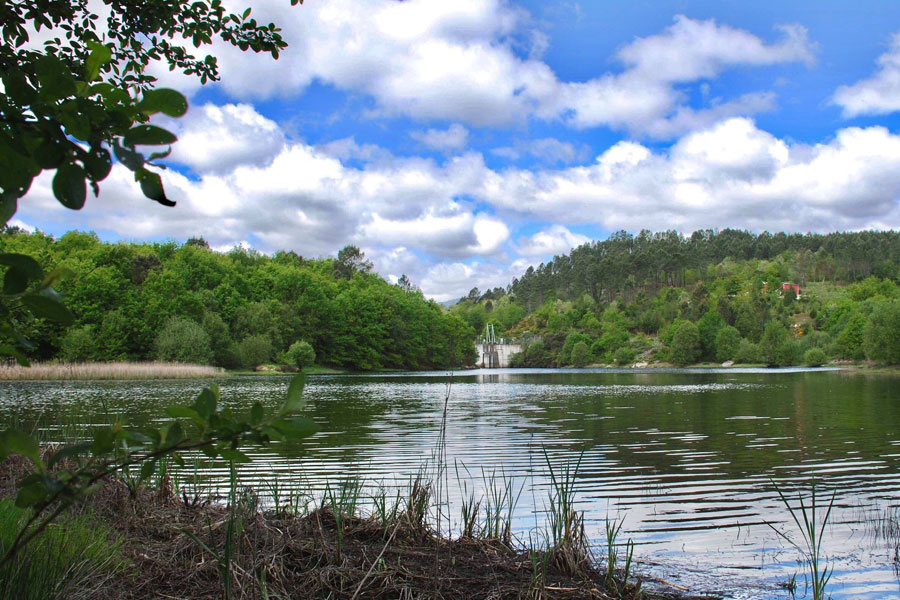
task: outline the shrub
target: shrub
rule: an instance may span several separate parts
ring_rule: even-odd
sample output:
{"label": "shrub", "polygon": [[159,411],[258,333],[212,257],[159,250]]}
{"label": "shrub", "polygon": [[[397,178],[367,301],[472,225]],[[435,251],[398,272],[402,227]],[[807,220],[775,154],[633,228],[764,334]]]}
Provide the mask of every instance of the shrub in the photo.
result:
{"label": "shrub", "polygon": [[803,361],[807,366],[814,367],[820,366],[825,363],[827,358],[824,351],[820,348],[814,347],[806,351],[803,356]]}
{"label": "shrub", "polygon": [[302,368],[313,365],[317,356],[312,346],[306,341],[301,340],[293,343],[285,353],[285,357],[290,364]]}
{"label": "shrub", "polygon": [[679,325],[672,338],[670,357],[673,362],[680,365],[687,365],[695,362],[699,356],[700,352],[700,335],[697,327],[693,322],[685,321]]}
{"label": "shrub", "polygon": [[273,353],[273,347],[271,341],[267,336],[260,334],[256,334],[247,337],[237,344],[236,350],[241,366],[247,369],[251,369],[270,360]]}
{"label": "shrub", "polygon": [[89,361],[95,358],[96,346],[96,337],[94,332],[94,328],[90,325],[70,329],[63,338],[61,342],[62,354],[66,361],[77,362],[84,362]]}
{"label": "shrub", "polygon": [[729,326],[725,326],[718,331],[715,341],[715,356],[717,361],[723,362],[735,359],[741,340],[740,332],[735,327]]}
{"label": "shrub", "polygon": [[758,345],[753,343],[746,339],[741,339],[734,360],[739,363],[756,363],[760,361],[760,353]]}
{"label": "shrub", "polygon": [[156,355],[160,360],[201,364],[209,364],[212,360],[212,354],[209,336],[200,325],[193,320],[176,316],[169,318],[157,336],[154,344]]}
{"label": "shrub", "polygon": [[584,367],[588,362],[590,358],[590,351],[587,344],[583,341],[579,341],[573,345],[571,356],[571,362],[576,367]]}
{"label": "shrub", "polygon": [[614,358],[615,363],[621,366],[630,364],[634,361],[635,353],[633,349],[627,346],[622,346],[615,351]]}

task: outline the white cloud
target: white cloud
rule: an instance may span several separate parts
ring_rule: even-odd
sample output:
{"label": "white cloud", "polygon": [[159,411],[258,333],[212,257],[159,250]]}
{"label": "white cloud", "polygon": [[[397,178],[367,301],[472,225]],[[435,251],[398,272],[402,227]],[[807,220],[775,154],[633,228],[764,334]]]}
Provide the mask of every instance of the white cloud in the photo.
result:
{"label": "white cloud", "polygon": [[567,253],[573,248],[589,242],[590,238],[586,236],[572,232],[562,225],[554,225],[549,228],[536,233],[528,238],[520,238],[516,248],[519,254],[527,256],[533,256],[548,257]]}
{"label": "white cloud", "polygon": [[[636,39],[620,49],[615,58],[623,67],[623,71],[599,73],[584,82],[564,81],[539,57],[547,39],[526,12],[501,0],[471,0],[460,2],[435,2],[431,0],[328,0],[293,9],[279,0],[270,0],[253,7],[259,22],[271,20],[281,25],[290,46],[277,62],[215,43],[223,80],[220,85],[232,97],[246,99],[299,96],[313,81],[374,98],[375,114],[402,115],[422,120],[441,119],[478,127],[522,123],[531,118],[564,122],[577,128],[604,126],[656,137],[670,137],[728,116],[753,114],[772,108],[773,95],[761,92],[699,108],[689,108],[681,87],[716,77],[729,68],[813,61],[812,47],[800,25],[780,26],[780,39],[771,44],[744,30],[678,15],[672,25],[658,34]],[[523,38],[532,42],[524,54],[520,45]],[[195,82],[180,81],[176,87],[196,86]],[[160,71],[167,85],[173,75]]]}
{"label": "white cloud", "polygon": [[836,91],[832,99],[834,103],[842,107],[844,117],[850,118],[862,115],[879,115],[891,113],[900,110],[900,33],[895,33],[892,37],[889,50],[881,55],[878,59],[879,70],[869,78],[863,79],[849,86],[840,86]]}
{"label": "white cloud", "polygon": [[451,150],[460,150],[465,147],[468,139],[468,130],[460,124],[453,124],[447,130],[429,129],[425,131],[415,131],[410,133],[411,137],[432,149],[444,151]]}
{"label": "white cloud", "polygon": [[619,142],[599,157],[594,165],[542,171],[511,170],[489,173],[480,194],[497,209],[535,219],[564,224],[593,223],[610,230],[677,229],[686,232],[704,228],[743,227],[755,230],[824,231],[900,227],[900,137],[881,127],[842,129],[831,141],[810,146],[785,142],[758,128],[748,119],[731,119],[705,130],[684,137],[666,153],[655,153],[638,143]]}
{"label": "white cloud", "polygon": [[281,129],[275,122],[262,116],[249,104],[228,104],[221,106],[208,103],[201,106],[194,106],[182,119],[167,119],[165,124],[179,137],[178,143],[174,144],[170,160],[186,165],[198,171],[209,172],[227,172],[242,164],[265,165],[280,153],[286,141]]}

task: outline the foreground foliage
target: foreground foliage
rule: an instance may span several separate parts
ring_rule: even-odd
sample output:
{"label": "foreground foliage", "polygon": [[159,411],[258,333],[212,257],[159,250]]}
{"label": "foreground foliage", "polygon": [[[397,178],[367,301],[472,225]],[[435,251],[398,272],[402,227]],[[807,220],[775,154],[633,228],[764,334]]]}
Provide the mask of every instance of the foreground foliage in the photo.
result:
{"label": "foreground foliage", "polygon": [[108,477],[138,469],[137,484],[146,481],[155,474],[161,460],[168,459],[184,465],[183,452],[198,451],[210,459],[221,458],[228,461],[242,463],[251,460],[239,448],[247,444],[267,445],[273,441],[301,439],[315,433],[316,427],[310,420],[295,415],[304,407],[303,391],[305,376],[299,375],[292,379],[281,407],[269,415],[258,401],[246,416],[238,417],[229,408],[220,406],[218,388],[214,384],[202,391],[190,407],[175,405],[167,407],[166,413],[173,420],[160,427],[149,426],[138,430],[119,422],[96,429],[90,440],[56,447],[48,454],[42,451],[36,438],[23,430],[10,428],[0,432],[0,462],[15,454],[30,461],[32,472],[17,483],[16,507],[32,509],[29,516],[0,558],[0,568],[12,563],[23,550],[74,504],[84,502]]}

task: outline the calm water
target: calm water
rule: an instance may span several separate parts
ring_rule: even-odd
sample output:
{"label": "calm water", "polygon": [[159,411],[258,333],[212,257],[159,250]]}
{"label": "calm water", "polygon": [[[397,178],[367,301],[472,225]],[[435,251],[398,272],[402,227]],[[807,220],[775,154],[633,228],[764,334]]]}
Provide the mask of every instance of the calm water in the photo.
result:
{"label": "calm water", "polygon": [[[513,522],[521,538],[543,520],[548,488],[546,453],[554,464],[582,460],[577,479],[578,507],[585,511],[588,531],[601,551],[605,518],[625,518],[623,538],[633,538],[642,573],[700,591],[715,591],[736,598],[787,598],[779,584],[798,572],[799,597],[805,596],[799,553],[778,537],[766,523],[793,533],[794,527],[770,481],[787,490],[807,490],[814,478],[821,498],[836,492],[835,510],[826,531],[825,552],[835,570],[829,589],[834,598],[900,598],[900,584],[894,570],[894,544],[875,534],[876,520],[900,515],[900,378],[859,376],[837,371],[780,370],[578,371],[506,370],[473,372],[311,377],[307,389],[310,412],[323,430],[307,442],[258,451],[252,464],[241,467],[241,480],[264,489],[273,481],[320,491],[326,478],[361,477],[368,486],[402,486],[422,468],[430,469],[447,396],[447,482],[454,521],[463,489],[480,494],[492,472],[513,479],[521,493]],[[0,383],[0,418],[42,423],[49,437],[76,433],[81,423],[102,421],[120,412],[136,423],[161,418],[163,406],[178,401],[189,402],[204,382]],[[219,381],[225,403],[245,409],[257,400],[276,406],[287,383],[287,378],[232,377]],[[202,465],[197,476],[207,487],[224,489],[227,481],[223,465]]]}

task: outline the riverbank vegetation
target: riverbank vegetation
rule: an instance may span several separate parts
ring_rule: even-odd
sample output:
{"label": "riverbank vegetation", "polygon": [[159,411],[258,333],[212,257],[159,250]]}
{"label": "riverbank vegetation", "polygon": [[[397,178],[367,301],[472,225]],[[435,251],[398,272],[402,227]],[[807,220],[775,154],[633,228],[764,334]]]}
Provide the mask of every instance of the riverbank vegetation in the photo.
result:
{"label": "riverbank vegetation", "polygon": [[70,363],[51,362],[47,363],[33,362],[28,367],[13,364],[0,366],[0,380],[116,380],[139,379],[196,379],[223,376],[226,372],[222,368],[206,365],[186,364],[152,361],[148,362],[104,362]]}
{"label": "riverbank vegetation", "polygon": [[[277,487],[263,498],[258,491],[241,486],[233,469],[231,493],[220,501],[166,469],[142,487],[122,478],[108,480],[89,500],[38,541],[49,544],[57,537],[76,534],[86,545],[74,555],[75,574],[90,573],[91,577],[56,576],[51,582],[67,598],[202,598],[251,599],[274,598],[575,598],[664,600],[689,597],[680,593],[642,590],[638,579],[627,577],[625,561],[602,564],[591,556],[578,513],[555,505],[560,521],[532,533],[533,545],[526,545],[512,537],[504,506],[492,506],[490,491],[478,501],[466,532],[449,538],[442,524],[448,515],[435,512],[433,488],[425,478],[412,479],[407,490],[368,493],[359,482],[346,482],[314,500],[307,490]],[[28,465],[13,456],[0,464],[0,498],[15,494],[15,482],[27,475]],[[10,597],[29,588],[43,572],[19,569],[20,577],[8,583]],[[29,564],[42,546],[28,546],[11,565]],[[75,550],[63,543],[56,552]],[[0,508],[13,505],[4,499]]]}
{"label": "riverbank vegetation", "polygon": [[25,352],[32,360],[97,361],[169,361],[248,369],[270,362],[299,366],[318,365],[356,370],[448,368],[473,364],[475,331],[457,315],[449,314],[405,280],[394,286],[369,270],[373,267],[356,247],[346,247],[337,258],[307,259],[287,251],[268,256],[239,247],[224,253],[212,251],[201,238],[184,243],[102,243],[94,234],[70,232],[57,239],[39,232],[29,233],[11,228],[0,237],[0,251],[36,257],[45,271],[62,268],[69,275],[56,285],[75,321],[71,328],[33,317],[21,325],[22,333],[35,346]]}
{"label": "riverbank vegetation", "polygon": [[760,234],[729,230],[719,232],[699,231],[687,238],[675,232],[630,234],[619,232],[605,241],[587,244],[528,271],[509,285],[482,293],[476,289],[450,309],[479,332],[490,322],[505,337],[521,340],[526,347],[511,359],[512,366],[542,367],[648,363],[692,364],[733,362],[745,364],[818,366],[830,362],[870,361],[886,364],[900,364],[900,287],[900,232],[871,232],[819,234]]}

